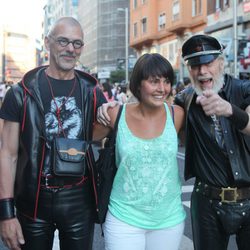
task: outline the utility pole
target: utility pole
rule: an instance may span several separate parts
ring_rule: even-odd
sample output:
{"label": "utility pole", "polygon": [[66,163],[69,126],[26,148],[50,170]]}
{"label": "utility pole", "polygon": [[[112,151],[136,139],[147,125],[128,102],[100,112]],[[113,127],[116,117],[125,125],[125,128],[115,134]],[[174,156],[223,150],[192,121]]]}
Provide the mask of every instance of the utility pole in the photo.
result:
{"label": "utility pole", "polygon": [[237,24],[237,2],[239,1],[234,0],[233,3],[233,28],[234,32],[233,33],[234,37],[233,41],[234,39],[234,77],[237,77],[237,66],[238,62],[237,58],[238,54],[238,41]]}
{"label": "utility pole", "polygon": [[4,82],[6,80],[5,77],[6,61],[6,33],[4,29],[3,31],[3,44],[2,59],[2,82]]}
{"label": "utility pole", "polygon": [[125,13],[125,81],[127,85],[128,83],[128,59],[129,61],[128,55],[129,37],[128,19],[128,9],[127,7],[125,8],[119,8],[116,10],[120,11],[124,11]]}

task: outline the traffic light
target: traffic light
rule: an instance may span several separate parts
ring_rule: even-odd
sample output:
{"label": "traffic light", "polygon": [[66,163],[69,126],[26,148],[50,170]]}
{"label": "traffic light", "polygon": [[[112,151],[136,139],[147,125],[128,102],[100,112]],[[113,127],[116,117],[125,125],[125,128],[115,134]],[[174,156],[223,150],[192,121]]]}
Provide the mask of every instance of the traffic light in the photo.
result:
{"label": "traffic light", "polygon": [[44,60],[47,61],[48,61],[48,55],[47,51],[44,55]]}

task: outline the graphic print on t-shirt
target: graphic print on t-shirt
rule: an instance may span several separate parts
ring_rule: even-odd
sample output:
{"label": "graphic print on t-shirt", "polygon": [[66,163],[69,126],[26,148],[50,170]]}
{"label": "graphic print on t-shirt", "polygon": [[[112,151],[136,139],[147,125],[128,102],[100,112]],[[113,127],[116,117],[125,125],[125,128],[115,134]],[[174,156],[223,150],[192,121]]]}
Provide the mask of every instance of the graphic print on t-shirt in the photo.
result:
{"label": "graphic print on t-shirt", "polygon": [[[77,106],[76,102],[75,97],[69,97],[61,96],[51,100],[50,106],[50,110],[47,114],[46,112],[45,116],[46,132],[47,138],[50,142],[55,136],[61,135],[59,136],[64,136],[64,135],[68,138],[75,139],[79,137],[81,131],[82,123],[82,112]],[[57,116],[57,106],[60,110],[60,114],[61,115]],[[58,119],[60,119],[60,124],[58,120]],[[55,104],[56,101],[56,106]]]}

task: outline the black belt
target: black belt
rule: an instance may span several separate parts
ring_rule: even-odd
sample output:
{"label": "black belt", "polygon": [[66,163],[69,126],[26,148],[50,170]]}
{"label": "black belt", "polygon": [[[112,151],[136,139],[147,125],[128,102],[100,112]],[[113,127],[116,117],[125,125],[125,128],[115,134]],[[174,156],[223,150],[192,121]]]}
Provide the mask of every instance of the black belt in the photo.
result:
{"label": "black belt", "polygon": [[220,188],[212,186],[210,186],[204,183],[198,181],[195,186],[194,192],[195,191],[201,193],[211,199],[218,200],[222,202],[227,203],[236,202],[248,199],[250,199],[250,187],[244,187],[240,188],[234,187]]}
{"label": "black belt", "polygon": [[52,175],[41,176],[41,187],[48,188],[69,188],[75,186],[80,185],[88,178],[85,176],[77,178],[65,177],[66,178],[61,177],[57,177]]}

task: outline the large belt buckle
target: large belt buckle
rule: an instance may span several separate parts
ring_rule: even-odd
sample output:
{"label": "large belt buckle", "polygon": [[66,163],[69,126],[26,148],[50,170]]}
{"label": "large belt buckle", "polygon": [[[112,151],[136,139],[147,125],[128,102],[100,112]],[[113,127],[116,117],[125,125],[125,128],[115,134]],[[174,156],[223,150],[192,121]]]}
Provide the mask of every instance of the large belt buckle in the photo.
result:
{"label": "large belt buckle", "polygon": [[[221,202],[229,203],[231,202],[235,202],[237,201],[237,197],[239,196],[237,192],[237,187],[233,188],[229,187],[225,188],[221,188],[222,190],[219,196],[221,197]],[[228,200],[226,197],[226,193],[233,193],[233,199]]]}

